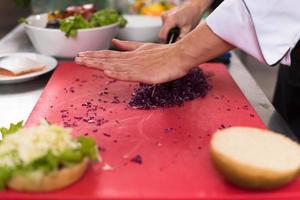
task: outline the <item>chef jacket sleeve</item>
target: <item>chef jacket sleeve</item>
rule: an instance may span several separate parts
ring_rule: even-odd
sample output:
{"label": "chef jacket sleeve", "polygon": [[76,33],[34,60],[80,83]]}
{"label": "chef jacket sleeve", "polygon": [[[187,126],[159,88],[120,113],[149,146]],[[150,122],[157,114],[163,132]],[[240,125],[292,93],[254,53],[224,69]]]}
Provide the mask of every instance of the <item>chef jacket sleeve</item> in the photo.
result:
{"label": "chef jacket sleeve", "polygon": [[225,0],[206,20],[208,25],[212,30],[213,32],[226,41],[255,57],[260,61],[272,65],[280,62],[290,65],[290,53],[300,38],[300,13],[298,9],[300,5],[300,0]]}

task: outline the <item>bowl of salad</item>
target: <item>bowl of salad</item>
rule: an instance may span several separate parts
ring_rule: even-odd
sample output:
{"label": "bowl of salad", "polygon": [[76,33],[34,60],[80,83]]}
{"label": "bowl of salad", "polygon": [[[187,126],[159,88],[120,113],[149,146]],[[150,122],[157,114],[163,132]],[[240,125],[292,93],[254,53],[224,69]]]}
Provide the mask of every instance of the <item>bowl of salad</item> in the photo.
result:
{"label": "bowl of salad", "polygon": [[25,20],[25,29],[34,47],[39,53],[51,56],[66,58],[71,58],[76,56],[79,52],[91,50],[101,50],[110,48],[111,41],[117,34],[120,28],[124,27],[127,23],[125,18],[119,14],[115,9],[108,9],[96,10],[95,6],[91,4],[81,6],[72,6],[63,11],[57,11],[41,14],[31,16]]}

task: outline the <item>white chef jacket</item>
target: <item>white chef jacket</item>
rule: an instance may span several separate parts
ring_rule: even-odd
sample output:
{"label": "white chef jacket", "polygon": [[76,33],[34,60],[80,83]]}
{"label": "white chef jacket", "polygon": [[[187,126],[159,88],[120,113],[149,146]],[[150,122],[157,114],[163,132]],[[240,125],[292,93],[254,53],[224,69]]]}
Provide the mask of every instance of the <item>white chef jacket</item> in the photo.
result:
{"label": "white chef jacket", "polygon": [[279,62],[290,66],[290,55],[291,51],[295,46],[300,38],[300,0],[225,0],[212,14],[211,12],[206,21],[208,25],[214,33],[229,43],[241,49],[247,53],[255,57],[261,62],[273,65]]}

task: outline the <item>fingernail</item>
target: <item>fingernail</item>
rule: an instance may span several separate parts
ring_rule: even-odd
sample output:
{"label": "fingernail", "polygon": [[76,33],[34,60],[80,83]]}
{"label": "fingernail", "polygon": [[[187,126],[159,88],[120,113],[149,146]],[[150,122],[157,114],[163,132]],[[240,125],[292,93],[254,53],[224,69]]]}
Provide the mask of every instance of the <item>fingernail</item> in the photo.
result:
{"label": "fingernail", "polygon": [[78,53],[79,58],[80,57],[84,57],[83,56],[87,55],[88,52],[82,52]]}

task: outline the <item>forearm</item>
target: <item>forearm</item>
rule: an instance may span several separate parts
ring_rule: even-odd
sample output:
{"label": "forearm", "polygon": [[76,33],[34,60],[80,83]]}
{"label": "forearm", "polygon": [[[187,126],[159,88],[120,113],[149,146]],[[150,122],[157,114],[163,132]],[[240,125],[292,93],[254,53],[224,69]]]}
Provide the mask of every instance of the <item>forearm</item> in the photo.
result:
{"label": "forearm", "polygon": [[199,24],[196,28],[185,37],[177,43],[179,47],[182,58],[185,62],[185,66],[190,67],[197,65],[212,59],[236,47],[228,43],[214,33],[205,22]]}

